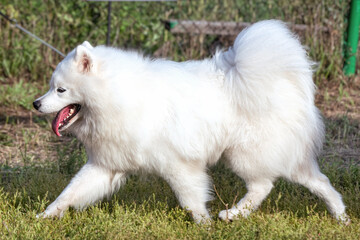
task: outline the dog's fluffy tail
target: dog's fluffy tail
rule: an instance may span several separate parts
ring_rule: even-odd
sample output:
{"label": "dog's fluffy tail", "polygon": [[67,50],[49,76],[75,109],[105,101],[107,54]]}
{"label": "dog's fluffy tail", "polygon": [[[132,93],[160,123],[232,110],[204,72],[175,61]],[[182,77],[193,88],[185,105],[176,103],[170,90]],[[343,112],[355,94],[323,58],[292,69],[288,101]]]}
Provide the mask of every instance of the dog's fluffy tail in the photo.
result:
{"label": "dog's fluffy tail", "polygon": [[[271,122],[272,129],[264,130],[269,132],[276,129],[282,138],[292,133],[291,141],[300,143],[303,148],[297,155],[302,159],[314,160],[321,149],[324,136],[324,126],[319,112],[314,103],[315,86],[312,79],[312,72],[313,62],[309,60],[305,50],[296,36],[290,32],[285,23],[275,20],[266,20],[254,24],[240,33],[236,39],[233,47],[224,52],[220,51],[214,57],[215,64],[225,75],[224,86],[234,105],[237,106],[242,115],[249,116],[253,119],[261,118]],[[286,127],[291,131],[281,132],[282,127]],[[312,164],[316,167],[315,160],[306,165]]]}
{"label": "dog's fluffy tail", "polygon": [[220,51],[214,56],[216,65],[225,73],[225,86],[232,96],[233,101],[243,110],[249,110],[253,114],[257,111],[263,113],[265,107],[269,106],[269,100],[278,94],[278,88],[284,80],[288,84],[293,85],[296,90],[307,103],[313,104],[313,100],[315,87],[312,80],[312,63],[308,58],[305,50],[300,43],[297,37],[290,32],[285,23],[277,20],[266,20],[254,24],[241,32],[236,39],[233,47],[224,52]]}

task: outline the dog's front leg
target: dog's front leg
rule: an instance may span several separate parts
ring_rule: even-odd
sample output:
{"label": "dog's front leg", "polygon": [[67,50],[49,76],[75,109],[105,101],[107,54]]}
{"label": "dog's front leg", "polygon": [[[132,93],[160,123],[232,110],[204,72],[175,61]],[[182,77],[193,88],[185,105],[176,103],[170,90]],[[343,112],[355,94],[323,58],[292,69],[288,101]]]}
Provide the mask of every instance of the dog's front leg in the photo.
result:
{"label": "dog's front leg", "polygon": [[52,204],[49,205],[45,211],[36,217],[43,217],[43,218],[56,216],[61,217],[70,206],[81,209],[98,201],[106,197],[110,197],[114,192],[118,190],[120,186],[125,180],[125,173],[119,173],[108,170],[91,163],[87,163],[76,175],[69,184]]}

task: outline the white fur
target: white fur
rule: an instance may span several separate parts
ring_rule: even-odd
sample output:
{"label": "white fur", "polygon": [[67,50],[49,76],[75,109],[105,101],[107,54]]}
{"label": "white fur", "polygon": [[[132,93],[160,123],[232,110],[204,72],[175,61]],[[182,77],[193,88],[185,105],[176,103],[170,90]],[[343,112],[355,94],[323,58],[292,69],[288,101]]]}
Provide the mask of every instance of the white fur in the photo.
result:
{"label": "white fur", "polygon": [[[43,213],[43,217],[60,216],[70,206],[82,208],[112,194],[119,188],[128,174],[144,171],[158,174],[168,181],[178,198],[181,205],[191,211],[196,222],[206,221],[210,218],[205,205],[210,198],[210,180],[206,173],[207,167],[216,163],[223,154],[226,162],[235,173],[246,181],[248,192],[238,204],[228,211],[220,211],[219,218],[235,219],[240,215],[245,216],[258,207],[271,190],[275,179],[282,177],[305,186],[324,200],[336,218],[346,221],[345,207],[339,194],[319,170],[316,159],[321,148],[324,135],[324,127],[318,110],[314,104],[315,87],[312,78],[312,63],[297,38],[280,21],[270,20],[256,23],[239,34],[233,47],[226,51],[220,51],[211,59],[178,63],[166,60],[152,60],[137,53],[101,46],[94,48],[87,42],[79,46],[62,61],[54,72],[48,93],[39,99],[41,103],[40,111],[46,113],[55,112],[69,104],[77,103],[82,105],[82,109],[67,130],[75,134],[85,146],[88,156],[88,161],[63,192]],[[68,90],[63,93],[56,93],[58,86]]]}

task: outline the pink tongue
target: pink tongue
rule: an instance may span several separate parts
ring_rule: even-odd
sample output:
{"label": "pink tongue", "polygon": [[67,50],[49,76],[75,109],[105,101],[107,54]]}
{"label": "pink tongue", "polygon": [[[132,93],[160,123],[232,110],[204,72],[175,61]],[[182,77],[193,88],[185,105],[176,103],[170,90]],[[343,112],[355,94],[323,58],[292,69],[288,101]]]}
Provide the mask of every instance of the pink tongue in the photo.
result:
{"label": "pink tongue", "polygon": [[68,115],[70,111],[73,107],[73,105],[68,105],[70,106],[67,106],[58,112],[52,123],[52,128],[55,134],[60,137],[62,135],[59,132],[59,125]]}

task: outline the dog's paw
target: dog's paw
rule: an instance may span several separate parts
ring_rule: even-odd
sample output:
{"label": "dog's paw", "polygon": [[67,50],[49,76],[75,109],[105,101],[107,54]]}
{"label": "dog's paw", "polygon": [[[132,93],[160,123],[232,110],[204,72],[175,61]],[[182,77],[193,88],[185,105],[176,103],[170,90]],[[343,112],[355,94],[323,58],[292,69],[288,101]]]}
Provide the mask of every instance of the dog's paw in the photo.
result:
{"label": "dog's paw", "polygon": [[211,223],[211,218],[209,214],[208,213],[204,214],[200,214],[192,212],[191,214],[193,219],[194,219],[195,223],[203,225],[210,225]]}
{"label": "dog's paw", "polygon": [[36,218],[47,218],[48,216],[45,211],[36,215]]}
{"label": "dog's paw", "polygon": [[240,208],[236,206],[235,206],[230,209],[221,211],[220,210],[219,217],[219,218],[227,222],[239,219],[239,217],[243,217],[245,218],[249,216],[252,211],[252,208],[248,207],[244,208]]}
{"label": "dog's paw", "polygon": [[337,218],[340,222],[341,223],[347,226],[351,224],[351,220],[349,216],[348,215],[344,213],[345,214],[342,214],[338,216],[337,217]]}
{"label": "dog's paw", "polygon": [[62,218],[64,214],[65,211],[56,206],[52,205],[50,205],[45,211],[36,215],[36,218],[51,218],[55,217]]}
{"label": "dog's paw", "polygon": [[235,212],[234,213],[233,209],[228,209],[230,210],[226,210],[220,211],[219,216],[220,219],[224,221],[229,222],[235,220],[239,219],[238,218],[239,213],[240,215],[239,211]]}

